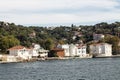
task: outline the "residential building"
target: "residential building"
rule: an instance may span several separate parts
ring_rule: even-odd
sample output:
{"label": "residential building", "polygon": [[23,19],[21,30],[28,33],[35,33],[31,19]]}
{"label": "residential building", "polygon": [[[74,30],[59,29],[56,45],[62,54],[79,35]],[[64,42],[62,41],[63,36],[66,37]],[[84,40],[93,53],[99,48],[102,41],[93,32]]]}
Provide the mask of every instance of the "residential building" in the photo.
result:
{"label": "residential building", "polygon": [[41,58],[45,57],[48,57],[48,54],[49,50],[46,50],[42,48],[40,48],[39,51],[38,55],[39,53],[39,57],[43,57]]}
{"label": "residential building", "polygon": [[77,56],[84,57],[88,56],[87,55],[86,52],[87,54],[86,50],[87,46],[85,45],[78,45],[77,48]]}
{"label": "residential building", "polygon": [[29,53],[31,54],[32,58],[36,58],[40,55],[39,54],[40,45],[36,44],[33,44],[31,49],[30,47],[30,52]]}
{"label": "residential building", "polygon": [[48,52],[50,51],[44,49],[38,44],[33,44],[33,48],[30,49],[30,54],[31,54],[33,58],[42,57],[47,57],[48,56]]}
{"label": "residential building", "polygon": [[94,54],[92,55],[101,56],[112,56],[112,45],[107,43],[97,43],[99,44],[94,44],[90,45],[90,53]]}
{"label": "residential building", "polygon": [[23,46],[15,46],[9,49],[7,50],[9,50],[9,54],[12,56],[16,56],[21,58],[24,59],[31,59],[32,55],[29,54],[30,49]]}
{"label": "residential building", "polygon": [[72,44],[70,44],[69,47],[69,54],[71,57],[78,56],[77,53],[77,49],[78,49],[76,45]]}
{"label": "residential building", "polygon": [[66,44],[59,46],[59,48],[64,49],[65,57],[72,57],[76,56],[81,57],[85,57],[86,55],[86,45],[80,44]]}
{"label": "residential building", "polygon": [[54,49],[52,49],[49,53],[49,57],[64,57],[65,56],[64,49],[56,48]]}
{"label": "residential building", "polygon": [[69,47],[69,45],[67,44],[63,44],[65,45],[60,45],[56,48],[60,48],[65,50],[64,51],[66,57],[70,56]]}

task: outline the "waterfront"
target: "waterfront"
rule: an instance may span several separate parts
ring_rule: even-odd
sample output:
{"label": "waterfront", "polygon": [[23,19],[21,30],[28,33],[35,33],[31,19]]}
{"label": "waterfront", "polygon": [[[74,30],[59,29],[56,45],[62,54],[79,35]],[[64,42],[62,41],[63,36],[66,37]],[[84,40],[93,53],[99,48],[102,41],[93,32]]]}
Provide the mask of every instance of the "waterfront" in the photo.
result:
{"label": "waterfront", "polygon": [[0,80],[119,80],[120,78],[120,58],[95,58],[91,59],[79,59],[61,60],[52,60],[40,61],[24,63],[16,63],[0,64]]}

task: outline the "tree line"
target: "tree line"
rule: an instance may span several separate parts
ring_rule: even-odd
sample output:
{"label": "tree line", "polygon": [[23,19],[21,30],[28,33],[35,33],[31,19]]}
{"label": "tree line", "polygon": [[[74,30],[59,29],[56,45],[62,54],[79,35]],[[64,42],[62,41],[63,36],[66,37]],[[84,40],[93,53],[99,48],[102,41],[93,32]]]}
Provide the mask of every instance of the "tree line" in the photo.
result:
{"label": "tree line", "polygon": [[113,45],[113,53],[115,54],[119,54],[119,46],[120,30],[120,22],[116,22],[109,24],[105,22],[100,23],[93,25],[80,25],[78,26],[73,24],[70,26],[57,26],[49,27],[31,26],[27,27],[22,25],[17,25],[13,23],[0,22],[0,49],[2,53],[6,53],[8,48],[9,48],[16,45],[22,45],[28,47],[29,47],[33,44],[31,43],[37,43],[41,45],[44,48],[49,50],[53,48],[58,44],[73,43],[79,43],[81,39],[82,40],[84,44],[85,43],[89,44],[93,39],[93,35],[94,33],[99,34],[104,34],[106,36],[104,40],[100,40],[99,42],[105,42],[109,43]]}

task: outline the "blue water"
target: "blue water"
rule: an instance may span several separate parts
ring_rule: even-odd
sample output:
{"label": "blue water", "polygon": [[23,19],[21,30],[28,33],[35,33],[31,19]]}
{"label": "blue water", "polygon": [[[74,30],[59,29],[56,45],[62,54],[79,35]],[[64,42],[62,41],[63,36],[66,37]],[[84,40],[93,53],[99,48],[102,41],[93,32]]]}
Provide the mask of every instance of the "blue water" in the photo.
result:
{"label": "blue water", "polygon": [[39,61],[35,62],[21,63],[14,63],[4,64],[0,64],[0,80],[120,80],[120,58],[97,58],[95,59],[80,59],[62,60],[57,60]]}

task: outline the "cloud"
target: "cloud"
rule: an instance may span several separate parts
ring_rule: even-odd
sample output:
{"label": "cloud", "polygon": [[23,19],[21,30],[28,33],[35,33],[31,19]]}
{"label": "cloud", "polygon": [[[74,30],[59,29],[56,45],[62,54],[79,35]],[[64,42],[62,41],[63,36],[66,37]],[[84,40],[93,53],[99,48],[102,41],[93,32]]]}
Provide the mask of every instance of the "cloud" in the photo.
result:
{"label": "cloud", "polygon": [[22,10],[32,10],[30,11],[38,10],[43,11],[48,10],[63,9],[81,9],[89,7],[104,8],[109,9],[113,8],[118,5],[119,5],[116,1],[110,0],[103,0],[105,1],[97,0],[28,0],[30,1],[26,0],[1,0],[0,6],[0,10],[7,11]]}
{"label": "cloud", "polygon": [[0,0],[0,14],[1,20],[10,22],[14,22],[18,24],[64,24],[69,23],[67,24],[77,23],[81,23],[79,24],[86,23],[93,23],[105,21],[116,20],[120,20],[119,16],[120,16],[119,4],[118,0],[82,0],[28,0]]}

